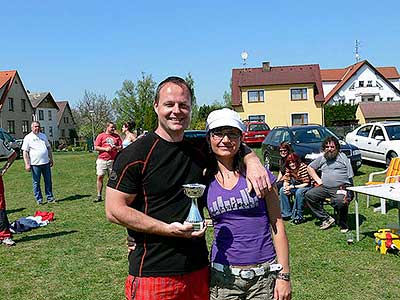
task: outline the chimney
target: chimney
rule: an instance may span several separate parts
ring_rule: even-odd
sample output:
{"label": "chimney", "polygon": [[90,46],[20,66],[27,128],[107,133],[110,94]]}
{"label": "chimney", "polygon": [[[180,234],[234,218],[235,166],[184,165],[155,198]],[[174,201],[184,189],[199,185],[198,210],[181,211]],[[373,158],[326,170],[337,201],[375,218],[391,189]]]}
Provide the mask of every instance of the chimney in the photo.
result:
{"label": "chimney", "polygon": [[270,62],[263,62],[262,64],[262,68],[263,72],[269,72],[270,70]]}

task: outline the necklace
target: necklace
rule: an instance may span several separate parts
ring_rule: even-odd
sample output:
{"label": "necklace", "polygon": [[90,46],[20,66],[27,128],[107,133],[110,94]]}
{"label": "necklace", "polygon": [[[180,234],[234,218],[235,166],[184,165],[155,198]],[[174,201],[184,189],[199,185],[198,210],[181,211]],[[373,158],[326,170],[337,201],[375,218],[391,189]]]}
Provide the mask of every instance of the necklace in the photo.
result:
{"label": "necklace", "polygon": [[226,175],[226,178],[230,179],[233,175],[234,177],[235,171],[224,172],[220,171],[222,177],[225,177]]}

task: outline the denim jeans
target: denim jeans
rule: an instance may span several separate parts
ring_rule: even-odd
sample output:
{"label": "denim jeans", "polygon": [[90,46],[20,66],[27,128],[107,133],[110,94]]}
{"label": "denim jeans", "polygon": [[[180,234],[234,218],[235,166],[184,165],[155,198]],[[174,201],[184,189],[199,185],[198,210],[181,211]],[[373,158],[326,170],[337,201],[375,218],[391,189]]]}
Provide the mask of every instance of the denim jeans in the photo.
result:
{"label": "denim jeans", "polygon": [[[310,188],[310,187],[291,189],[291,194],[287,196],[284,192],[284,188],[282,187],[279,192],[281,208],[282,212],[282,217],[291,217],[291,219],[302,219],[303,217],[304,198],[305,194]],[[291,208],[289,197],[294,194],[295,198],[293,208]]]}
{"label": "denim jeans", "polygon": [[33,186],[33,191],[35,198],[37,202],[42,202],[43,198],[40,186],[40,181],[42,173],[43,175],[45,186],[45,192],[47,200],[48,201],[53,201],[54,199],[53,193],[52,190],[52,185],[51,170],[50,163],[42,165],[31,165],[31,169]]}

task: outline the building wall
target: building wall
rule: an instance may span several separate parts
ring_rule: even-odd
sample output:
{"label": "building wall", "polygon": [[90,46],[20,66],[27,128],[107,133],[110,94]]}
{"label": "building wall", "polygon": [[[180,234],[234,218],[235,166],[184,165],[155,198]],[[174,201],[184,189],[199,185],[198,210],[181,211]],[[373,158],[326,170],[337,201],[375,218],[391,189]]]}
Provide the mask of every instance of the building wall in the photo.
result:
{"label": "building wall", "polygon": [[[234,109],[240,114],[242,119],[247,119],[253,115],[264,115],[266,123],[271,127],[286,125],[292,125],[292,114],[297,113],[308,113],[308,123],[315,123],[322,124],[322,112],[321,105],[314,102],[314,92],[313,85],[309,84],[300,84],[298,85],[280,85],[256,87],[248,87],[242,88],[241,94],[242,100],[242,106]],[[248,94],[247,92],[253,90],[264,90],[264,102],[250,103],[248,101]],[[291,88],[307,88],[307,100],[291,100]]]}
{"label": "building wall", "polygon": [[[5,130],[9,131],[8,125],[8,121],[14,121],[15,127],[15,133],[10,134],[17,139],[22,139],[25,135],[31,131],[30,126],[32,120],[33,110],[20,78],[16,75],[12,84],[11,88],[8,93],[2,108],[0,112],[0,126]],[[14,106],[14,110],[10,112],[9,102],[9,98],[13,99]],[[23,121],[28,122],[27,131],[23,129]],[[25,111],[22,111],[22,106],[21,99],[25,100]]]}
{"label": "building wall", "polygon": [[[59,125],[59,141],[65,143],[70,143],[74,142],[69,139],[70,135],[69,134],[70,130],[75,129],[75,125],[73,119],[71,111],[69,110],[67,106],[62,115]],[[63,135],[64,132],[64,137]]]}
{"label": "building wall", "polygon": [[[53,143],[59,139],[59,135],[57,123],[58,123],[57,114],[57,109],[48,104],[43,101],[36,109],[34,118],[39,121],[42,129],[42,132],[44,132],[49,140],[49,141]],[[40,119],[40,111],[43,111],[43,119]],[[49,112],[51,112],[51,118],[50,120]],[[50,127],[52,130],[52,135],[50,129]]]}

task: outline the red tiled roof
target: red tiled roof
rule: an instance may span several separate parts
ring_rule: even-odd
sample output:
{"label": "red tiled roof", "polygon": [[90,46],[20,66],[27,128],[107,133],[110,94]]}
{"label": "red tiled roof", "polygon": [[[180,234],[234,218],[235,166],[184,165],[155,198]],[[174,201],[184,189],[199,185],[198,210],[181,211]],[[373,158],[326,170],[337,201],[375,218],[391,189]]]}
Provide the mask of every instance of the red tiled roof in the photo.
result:
{"label": "red tiled roof", "polygon": [[[395,90],[397,89],[378,69],[374,67],[366,60],[364,60],[348,67],[344,69],[321,70],[322,81],[339,81],[339,83],[326,95],[325,99],[325,103],[329,102],[331,99],[338,91],[362,66],[366,64],[373,70],[377,73]],[[397,71],[395,67],[382,67],[387,74],[394,75],[393,68]],[[336,77],[336,80],[332,79],[336,76],[340,74],[339,70],[344,70],[343,74],[339,77]]]}
{"label": "red tiled roof", "polygon": [[323,101],[324,99],[319,64],[312,64],[310,65],[282,66],[271,67],[269,71],[263,71],[263,68],[232,69],[232,105],[235,106],[241,105],[241,87],[252,86],[265,86],[272,85],[295,84],[306,84],[304,83],[314,84],[314,89],[315,101]]}
{"label": "red tiled roof", "polygon": [[397,68],[392,66],[393,67],[378,67],[376,68],[385,78],[390,79],[398,79],[400,78],[400,74],[398,73]]}
{"label": "red tiled roof", "polygon": [[[340,81],[349,69],[356,65],[352,65],[350,66],[345,68],[337,69],[325,69],[321,70],[321,75],[322,81]],[[396,67],[376,67],[376,68],[385,78],[390,79],[396,79],[400,78],[400,74],[398,72]]]}
{"label": "red tiled roof", "polygon": [[7,71],[0,71],[0,88],[4,86],[5,84],[9,84],[8,85],[5,89],[2,95],[0,95],[0,104],[3,104],[8,93],[11,87],[17,72],[16,70],[11,70]]}
{"label": "red tiled roof", "polygon": [[359,103],[359,107],[365,118],[391,118],[396,117],[400,118],[400,101],[395,101],[387,102],[389,101],[385,101],[381,102],[363,102]]}

